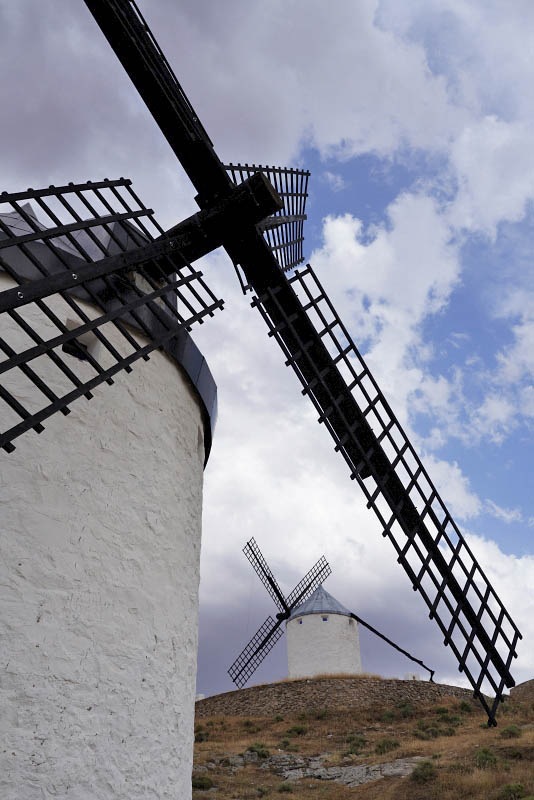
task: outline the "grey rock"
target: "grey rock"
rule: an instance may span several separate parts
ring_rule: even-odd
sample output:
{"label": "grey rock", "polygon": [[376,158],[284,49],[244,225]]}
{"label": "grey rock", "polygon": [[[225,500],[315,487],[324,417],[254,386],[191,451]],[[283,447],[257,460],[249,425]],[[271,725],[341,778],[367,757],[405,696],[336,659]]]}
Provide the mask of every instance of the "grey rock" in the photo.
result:
{"label": "grey rock", "polygon": [[[326,767],[316,765],[317,759],[309,759],[305,766],[293,764],[289,766],[279,764],[276,771],[289,781],[294,781],[305,777],[333,781],[351,787],[356,787],[366,783],[378,780],[384,777],[403,777],[411,774],[417,763],[424,760],[423,756],[403,759],[397,759],[393,762],[373,765],[359,765]],[[310,762],[315,762],[313,767]]]}

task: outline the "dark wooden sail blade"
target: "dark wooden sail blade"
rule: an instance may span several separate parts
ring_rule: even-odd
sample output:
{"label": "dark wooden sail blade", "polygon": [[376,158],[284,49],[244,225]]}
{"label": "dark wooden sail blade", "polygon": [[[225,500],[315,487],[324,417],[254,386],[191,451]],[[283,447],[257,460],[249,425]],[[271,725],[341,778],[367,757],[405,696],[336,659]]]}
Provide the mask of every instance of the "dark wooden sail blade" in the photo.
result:
{"label": "dark wooden sail blade", "polygon": [[283,594],[275,578],[257,544],[254,538],[251,538],[246,544],[243,551],[249,561],[274,602],[282,612],[287,610],[287,605]]}
{"label": "dark wooden sail blade", "polygon": [[290,610],[302,603],[328,578],[332,571],[324,556],[322,556],[290,593],[287,598],[287,604]]}
{"label": "dark wooden sail blade", "polygon": [[[488,715],[491,724],[495,724],[495,711],[502,697],[503,688],[515,685],[510,669],[521,634],[497,595],[460,532],[390,407],[312,270],[309,266],[288,280],[281,275],[278,282],[253,301],[270,329],[270,335],[277,340],[303,387],[302,392],[310,398],[319,413],[319,422],[325,424],[350,469],[351,477],[357,480],[366,495],[368,505],[376,514],[415,590],[419,591],[443,635],[445,644],[450,646]],[[491,707],[482,694],[481,687],[486,679],[496,697]]]}
{"label": "dark wooden sail blade", "polygon": [[246,646],[228,670],[228,674],[234,683],[239,688],[243,687],[283,634],[282,624],[282,620],[275,621],[269,616],[254,635]]}
{"label": "dark wooden sail blade", "polygon": [[133,0],[85,0],[88,7],[187,173],[201,196],[201,200],[228,194],[232,188],[232,183],[215,152],[212,143],[136,4]]}

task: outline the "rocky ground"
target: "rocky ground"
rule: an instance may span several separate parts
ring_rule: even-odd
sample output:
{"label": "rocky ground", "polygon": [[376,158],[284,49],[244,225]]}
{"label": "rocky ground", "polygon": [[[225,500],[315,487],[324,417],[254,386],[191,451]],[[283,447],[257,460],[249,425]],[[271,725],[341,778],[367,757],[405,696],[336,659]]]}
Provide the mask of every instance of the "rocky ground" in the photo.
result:
{"label": "rocky ground", "polygon": [[317,702],[320,693],[316,684],[309,689],[311,699],[305,711],[244,716],[239,714],[202,715],[197,717],[193,790],[195,800],[246,799],[290,794],[296,799],[339,800],[350,797],[366,800],[454,800],[466,798],[476,800],[534,800],[534,701],[530,696],[504,704],[498,727],[489,729],[482,708],[464,697],[436,695],[434,702],[412,701],[388,697],[388,702],[358,709],[343,707],[320,706]]}

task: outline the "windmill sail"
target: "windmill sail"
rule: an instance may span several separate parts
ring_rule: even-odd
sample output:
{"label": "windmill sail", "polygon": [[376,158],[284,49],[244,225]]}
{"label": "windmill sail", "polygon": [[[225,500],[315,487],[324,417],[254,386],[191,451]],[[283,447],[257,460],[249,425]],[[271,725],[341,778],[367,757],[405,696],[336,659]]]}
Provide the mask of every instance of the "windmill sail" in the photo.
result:
{"label": "windmill sail", "polygon": [[[383,535],[390,540],[415,590],[419,591],[444,637],[444,644],[450,646],[492,723],[504,688],[515,685],[510,669],[521,634],[480,567],[364,361],[314,273],[309,265],[288,280],[281,278],[279,282],[253,301],[269,327],[270,335],[277,340],[303,387],[302,392],[309,397],[319,414],[319,422],[325,424],[350,469],[351,478],[357,480],[367,499],[367,506],[375,512],[383,529]],[[490,706],[480,690],[485,679],[495,694],[495,699]]]}
{"label": "windmill sail", "polygon": [[287,598],[287,603],[290,610],[292,610],[298,605],[304,602],[330,575],[332,571],[324,556],[322,556],[311,569],[290,593]]}
{"label": "windmill sail", "polygon": [[[515,685],[510,670],[520,633],[479,566],[386,401],[310,267],[288,279],[256,225],[243,224],[232,229],[224,245],[233,262],[241,266],[245,279],[242,283],[255,289],[255,304],[300,381],[303,393],[309,397],[348,465],[352,479],[357,480],[394,549],[413,586],[422,595],[430,615],[434,619],[487,712],[491,724],[495,724],[495,713],[504,688]],[[230,196],[235,187],[212,144],[133,0],[85,0],[196,188],[200,207],[206,208],[217,198]],[[485,679],[495,693],[495,700],[489,705],[480,691]]]}
{"label": "windmill sail", "polygon": [[243,687],[283,634],[282,623],[281,619],[275,622],[273,618],[269,616],[254,635],[246,646],[228,670],[228,673],[233,681],[239,688]]}
{"label": "windmill sail", "polygon": [[[217,299],[177,246],[179,239],[161,240],[163,229],[133,191],[130,180],[118,179],[0,195],[0,269],[9,277],[12,287],[0,292],[3,333],[0,348],[5,357],[0,363],[0,447],[11,453],[16,437],[31,429],[40,434],[45,420],[57,411],[68,415],[70,404],[80,398],[92,399],[92,391],[102,383],[113,384],[113,377],[120,371],[130,372],[139,359],[147,360],[154,349],[167,346],[223,306],[221,300]],[[9,345],[10,331],[18,342],[22,330],[27,342],[27,348],[18,353]],[[44,359],[55,366],[44,380],[40,366]],[[30,396],[31,406],[21,400]]]}
{"label": "windmill sail", "polygon": [[251,538],[244,547],[243,552],[249,561],[275,603],[282,612],[287,610],[287,604],[280,588],[274,577],[254,538]]}

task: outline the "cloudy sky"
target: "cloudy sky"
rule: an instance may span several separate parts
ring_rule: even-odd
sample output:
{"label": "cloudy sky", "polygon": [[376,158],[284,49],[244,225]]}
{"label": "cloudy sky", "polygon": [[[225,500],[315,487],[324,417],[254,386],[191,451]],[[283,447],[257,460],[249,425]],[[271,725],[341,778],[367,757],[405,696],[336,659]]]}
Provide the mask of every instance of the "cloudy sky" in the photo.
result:
{"label": "cloudy sky", "polygon": [[[534,421],[534,279],[530,253],[534,223],[533,73],[534,5],[526,0],[505,4],[491,0],[334,0],[272,0],[268,2],[189,0],[144,0],[139,4],[223,159],[305,167],[312,171],[305,250],[321,279],[491,580],[525,635],[514,670],[518,682],[532,677],[534,618],[534,500],[532,490],[532,433]],[[208,694],[233,688],[225,670],[273,607],[240,550],[254,535],[284,589],[289,590],[323,553],[334,569],[325,586],[340,601],[435,668],[440,682],[461,682],[456,666],[394,557],[330,441],[250,303],[240,293],[228,257],[220,251],[204,260],[202,268],[213,289],[226,299],[226,310],[194,333],[219,385],[219,420],[205,482],[198,691]],[[167,226],[195,211],[194,191],[81,0],[0,0],[2,189],[15,190],[70,181],[130,176],[141,197]],[[362,657],[365,670],[402,677],[413,665],[363,632]],[[260,682],[286,676],[285,644],[281,642],[253,678]]]}

